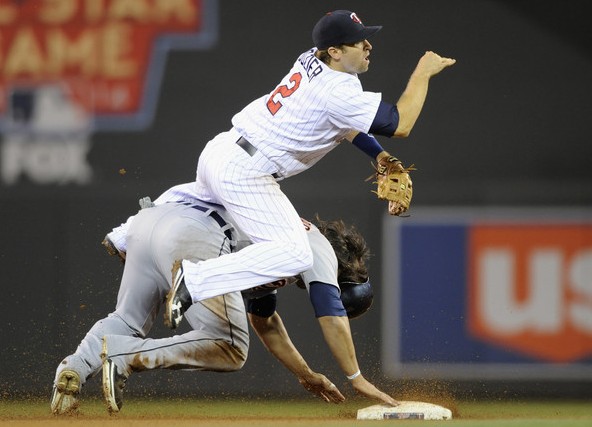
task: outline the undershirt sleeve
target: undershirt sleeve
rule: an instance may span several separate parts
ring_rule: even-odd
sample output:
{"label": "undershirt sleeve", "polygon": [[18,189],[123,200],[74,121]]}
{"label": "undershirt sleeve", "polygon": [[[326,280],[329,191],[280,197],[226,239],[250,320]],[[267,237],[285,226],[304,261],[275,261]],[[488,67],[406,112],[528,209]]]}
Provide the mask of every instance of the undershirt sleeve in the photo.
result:
{"label": "undershirt sleeve", "polygon": [[380,102],[377,113],[370,127],[369,133],[388,137],[392,137],[398,127],[399,119],[399,113],[396,105],[382,101]]}
{"label": "undershirt sleeve", "polygon": [[320,282],[312,282],[310,285],[310,289],[309,293],[311,302],[317,318],[325,316],[348,316],[339,295],[339,289],[332,285]]}

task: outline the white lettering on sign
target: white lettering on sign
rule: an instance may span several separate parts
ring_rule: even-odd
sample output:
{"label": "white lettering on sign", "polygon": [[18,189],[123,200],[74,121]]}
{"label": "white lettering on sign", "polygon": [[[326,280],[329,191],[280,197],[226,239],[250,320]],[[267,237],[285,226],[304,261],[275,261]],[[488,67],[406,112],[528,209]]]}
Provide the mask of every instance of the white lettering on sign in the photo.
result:
{"label": "white lettering on sign", "polygon": [[0,166],[0,172],[3,183],[8,185],[16,183],[23,176],[38,184],[86,184],[90,182],[92,177],[92,169],[88,162],[87,157],[91,144],[87,139],[82,140],[58,139],[53,140],[48,136],[44,136],[43,141],[32,141],[14,135],[7,138],[2,144],[0,152],[1,161]]}
{"label": "white lettering on sign", "polygon": [[592,250],[585,250],[576,255],[569,269],[568,276],[572,290],[580,297],[570,305],[569,310],[570,319],[577,328],[587,332],[592,333]]}
{"label": "white lettering on sign", "polygon": [[592,287],[589,282],[592,277],[590,259],[575,260],[569,265],[565,266],[561,250],[539,249],[532,252],[527,261],[527,276],[524,281],[526,287],[520,296],[517,283],[516,258],[510,249],[490,249],[484,251],[479,261],[479,269],[478,284],[480,288],[478,305],[481,311],[483,321],[493,330],[504,334],[528,331],[546,333],[555,333],[564,327],[564,322],[569,320],[575,324],[592,323],[592,298],[588,305],[582,306],[582,302],[573,304],[567,307],[564,285],[564,272],[568,269],[573,273],[570,285],[575,288],[582,288],[592,295]]}

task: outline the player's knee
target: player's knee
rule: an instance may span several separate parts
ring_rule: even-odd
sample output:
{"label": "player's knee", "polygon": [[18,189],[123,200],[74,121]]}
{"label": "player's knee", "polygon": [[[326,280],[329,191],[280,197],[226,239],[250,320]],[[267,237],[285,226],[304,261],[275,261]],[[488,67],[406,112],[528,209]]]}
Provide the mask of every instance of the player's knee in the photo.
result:
{"label": "player's knee", "polygon": [[229,365],[229,370],[234,371],[240,370],[244,365],[247,359],[248,351],[248,346],[240,345],[234,345],[232,353],[231,361]]}
{"label": "player's knee", "polygon": [[245,354],[241,354],[239,359],[237,359],[236,367],[236,371],[237,370],[241,369],[244,365],[247,359],[247,355]]}
{"label": "player's knee", "polygon": [[293,244],[291,250],[290,248],[290,253],[294,267],[295,274],[298,274],[303,271],[309,270],[313,265],[313,255],[311,247],[307,244],[305,245]]}

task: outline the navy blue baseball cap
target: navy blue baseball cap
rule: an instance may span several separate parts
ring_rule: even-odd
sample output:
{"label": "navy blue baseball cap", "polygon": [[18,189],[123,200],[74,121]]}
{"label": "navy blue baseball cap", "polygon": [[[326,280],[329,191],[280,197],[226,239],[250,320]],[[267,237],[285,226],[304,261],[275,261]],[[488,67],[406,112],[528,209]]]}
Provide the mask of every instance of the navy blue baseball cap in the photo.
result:
{"label": "navy blue baseball cap", "polygon": [[355,13],[347,10],[336,10],[336,11],[326,13],[317,23],[313,29],[312,38],[315,45],[319,50],[324,50],[332,46],[336,46],[344,44],[353,44],[368,38],[380,30],[383,26],[365,26]]}

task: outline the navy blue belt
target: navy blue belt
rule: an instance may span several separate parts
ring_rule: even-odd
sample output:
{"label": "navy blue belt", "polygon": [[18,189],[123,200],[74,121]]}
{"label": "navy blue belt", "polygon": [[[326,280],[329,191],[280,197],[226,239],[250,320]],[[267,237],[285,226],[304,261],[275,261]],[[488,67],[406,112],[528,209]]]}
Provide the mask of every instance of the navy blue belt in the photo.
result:
{"label": "navy blue belt", "polygon": [[225,236],[232,242],[232,236],[229,228],[227,228],[227,223],[218,212],[209,208],[188,202],[177,202],[182,204],[198,210],[205,213],[205,212],[210,211],[209,216],[213,218],[223,230],[226,227],[224,231]]}

